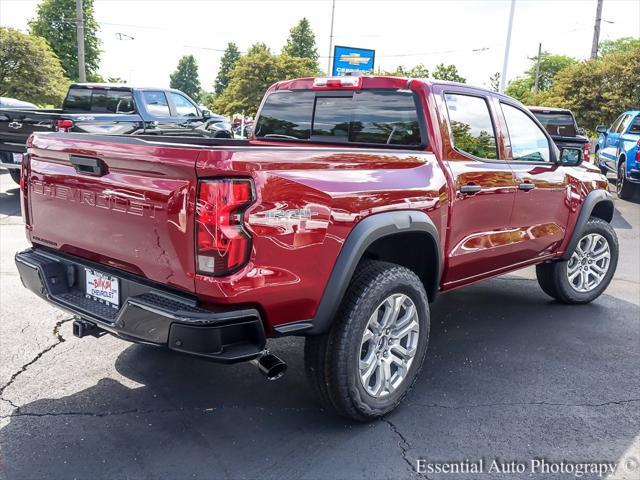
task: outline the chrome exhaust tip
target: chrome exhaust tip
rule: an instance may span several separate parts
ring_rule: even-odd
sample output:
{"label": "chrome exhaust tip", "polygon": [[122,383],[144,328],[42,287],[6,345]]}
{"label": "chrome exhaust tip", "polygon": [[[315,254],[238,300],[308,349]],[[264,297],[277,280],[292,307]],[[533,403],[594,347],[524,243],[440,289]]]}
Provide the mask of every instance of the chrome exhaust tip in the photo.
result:
{"label": "chrome exhaust tip", "polygon": [[287,364],[278,357],[265,351],[265,353],[256,359],[251,360],[251,363],[255,365],[261,374],[265,376],[267,380],[273,381],[282,377],[287,369]]}

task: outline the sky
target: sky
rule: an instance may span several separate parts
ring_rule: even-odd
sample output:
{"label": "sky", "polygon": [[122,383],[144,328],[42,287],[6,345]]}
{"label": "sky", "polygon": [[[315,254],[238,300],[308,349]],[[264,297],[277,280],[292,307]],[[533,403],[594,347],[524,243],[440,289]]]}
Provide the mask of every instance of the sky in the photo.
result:
{"label": "sky", "polygon": [[[193,54],[198,61],[201,84],[205,90],[211,90],[226,42],[234,41],[243,51],[256,42],[264,42],[275,52],[279,52],[285,42],[291,27],[303,17],[307,17],[316,35],[321,68],[327,70],[328,64],[332,0],[95,0],[95,17],[99,25],[103,51],[100,72],[104,77],[121,77],[131,84],[164,87],[169,85],[169,77],[182,55]],[[377,67],[393,71],[399,64],[408,67],[421,64],[432,70],[440,62],[455,64],[470,84],[486,86],[491,75],[502,70],[510,5],[510,0],[335,0],[334,44],[375,49]],[[590,55],[597,0],[516,0],[512,37],[507,74],[508,81],[524,73],[541,42],[544,50],[583,59]],[[640,38],[640,0],[604,0],[600,40],[631,36]],[[26,32],[28,20],[34,17],[39,0],[0,0],[0,26],[10,26]]]}

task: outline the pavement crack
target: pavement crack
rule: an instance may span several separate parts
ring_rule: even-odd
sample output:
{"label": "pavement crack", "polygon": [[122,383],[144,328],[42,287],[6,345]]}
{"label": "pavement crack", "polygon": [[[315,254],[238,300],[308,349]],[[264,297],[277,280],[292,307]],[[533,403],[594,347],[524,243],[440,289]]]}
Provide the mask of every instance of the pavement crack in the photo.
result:
{"label": "pavement crack", "polygon": [[382,421],[388,425],[391,430],[399,439],[398,444],[400,448],[402,457],[404,461],[408,464],[412,472],[415,472],[419,477],[424,479],[429,480],[425,473],[421,473],[416,470],[414,465],[411,460],[408,456],[408,452],[412,447],[410,443],[407,439],[393,422],[383,417]]}
{"label": "pavement crack", "polygon": [[2,396],[5,390],[23,373],[32,365],[35,363],[44,355],[55,348],[62,343],[66,341],[60,332],[60,329],[63,324],[73,320],[73,317],[69,318],[66,318],[59,321],[55,324],[52,332],[56,340],[55,342],[39,352],[39,353],[28,362],[22,365],[17,371],[12,374],[7,383],[0,387],[0,398],[2,398],[10,403],[12,402]]}

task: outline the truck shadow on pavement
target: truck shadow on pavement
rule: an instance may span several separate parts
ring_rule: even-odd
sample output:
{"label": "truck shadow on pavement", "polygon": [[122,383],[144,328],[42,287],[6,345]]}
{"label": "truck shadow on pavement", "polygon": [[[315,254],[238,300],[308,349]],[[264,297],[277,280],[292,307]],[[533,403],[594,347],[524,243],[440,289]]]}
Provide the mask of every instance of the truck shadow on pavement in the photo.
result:
{"label": "truck shadow on pavement", "polygon": [[[606,295],[591,305],[570,307],[549,301],[532,280],[508,276],[444,295],[432,307],[431,341],[423,373],[401,407],[386,418],[368,425],[352,424],[319,407],[304,379],[301,338],[285,338],[272,342],[271,349],[289,362],[289,372],[278,382],[265,381],[250,364],[223,366],[143,345],[130,345],[119,355],[115,367],[120,374],[142,386],[131,388],[112,378],[103,378],[93,387],[59,399],[40,399],[14,410],[0,434],[0,478],[62,478],[409,478],[417,458],[458,460],[496,457],[524,461],[541,456],[561,460],[619,460],[640,431],[638,367],[640,356],[639,306]],[[99,342],[95,354],[99,362]]]}

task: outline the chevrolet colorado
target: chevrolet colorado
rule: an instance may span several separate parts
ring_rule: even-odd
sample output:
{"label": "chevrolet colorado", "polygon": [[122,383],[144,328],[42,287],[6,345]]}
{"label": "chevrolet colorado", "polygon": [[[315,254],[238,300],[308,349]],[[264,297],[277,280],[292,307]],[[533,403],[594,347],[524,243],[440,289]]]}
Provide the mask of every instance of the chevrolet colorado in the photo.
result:
{"label": "chevrolet colorado", "polygon": [[151,344],[221,362],[254,361],[270,378],[281,374],[286,365],[265,350],[267,337],[305,335],[305,371],[320,400],[348,418],[364,421],[384,415],[397,406],[417,378],[426,354],[430,323],[429,305],[439,293],[534,264],[541,288],[560,303],[579,304],[595,300],[610,283],[618,262],[618,243],[611,222],[614,208],[606,180],[595,166],[583,162],[580,148],[558,150],[547,132],[525,107],[508,97],[482,89],[446,82],[374,76],[370,77],[307,78],[279,82],[267,90],[250,140],[164,138],[56,133],[36,134],[30,138],[20,194],[27,236],[33,246],[15,256],[24,286],[75,316],[74,334],[79,337],[109,332],[127,340]]}
{"label": "chevrolet colorado", "polygon": [[14,180],[19,184],[21,159],[26,149],[26,141],[31,133],[53,131],[110,134],[144,134],[215,137],[230,138],[232,134],[225,119],[200,108],[187,96],[179,90],[152,88],[137,88],[125,84],[84,83],[70,85],[61,109],[43,109],[18,107],[0,108],[0,167],[8,170]]}

